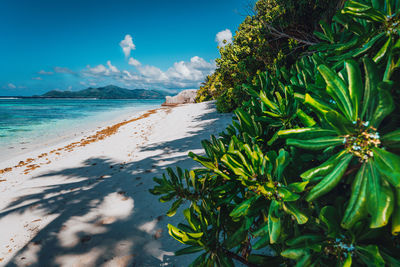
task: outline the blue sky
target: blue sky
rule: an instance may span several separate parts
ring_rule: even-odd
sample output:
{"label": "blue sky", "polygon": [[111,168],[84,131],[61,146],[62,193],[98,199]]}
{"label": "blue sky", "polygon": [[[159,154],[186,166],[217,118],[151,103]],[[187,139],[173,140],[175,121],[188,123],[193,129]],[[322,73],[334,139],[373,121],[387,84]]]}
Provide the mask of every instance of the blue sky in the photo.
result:
{"label": "blue sky", "polygon": [[118,0],[1,0],[0,5],[0,95],[28,95],[41,94],[52,89],[73,90],[115,84],[126,88],[167,89],[196,88],[206,75],[212,72],[215,67],[214,59],[218,57],[218,40],[230,40],[230,30],[233,34],[244,17],[246,0],[156,0],[146,1],[132,0],[128,1]]}

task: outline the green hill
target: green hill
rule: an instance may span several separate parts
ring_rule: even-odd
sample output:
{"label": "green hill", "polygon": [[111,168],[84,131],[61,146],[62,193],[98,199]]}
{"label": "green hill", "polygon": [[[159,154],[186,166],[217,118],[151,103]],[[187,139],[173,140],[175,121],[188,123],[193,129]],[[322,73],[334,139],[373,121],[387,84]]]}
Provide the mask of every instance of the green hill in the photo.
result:
{"label": "green hill", "polygon": [[112,85],[109,85],[104,87],[94,88],[90,87],[86,89],[78,91],[65,91],[53,90],[46,93],[39,97],[54,98],[87,98],[110,99],[162,99],[169,94],[161,91],[141,89],[135,89],[131,90]]}

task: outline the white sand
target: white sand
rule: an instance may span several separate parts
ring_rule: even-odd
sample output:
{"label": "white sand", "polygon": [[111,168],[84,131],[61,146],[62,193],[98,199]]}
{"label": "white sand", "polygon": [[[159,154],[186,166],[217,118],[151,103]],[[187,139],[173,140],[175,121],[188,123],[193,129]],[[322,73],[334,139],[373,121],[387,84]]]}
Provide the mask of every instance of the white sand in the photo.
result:
{"label": "white sand", "polygon": [[[0,266],[175,266],[186,266],[192,261],[192,256],[173,257],[173,252],[183,246],[168,235],[166,225],[170,223],[177,225],[182,219],[179,210],[175,217],[169,218],[164,215],[171,204],[158,203],[158,198],[147,191],[154,186],[153,176],[160,177],[166,167],[178,166],[189,169],[198,166],[194,161],[187,157],[188,152],[203,153],[200,141],[224,130],[231,119],[231,114],[217,114],[212,102],[198,104],[188,104],[173,108],[161,109],[148,117],[126,124],[119,128],[118,132],[104,139],[89,144],[83,147],[77,146],[71,151],[61,150],[49,154],[51,150],[61,148],[68,144],[60,144],[52,148],[46,148],[0,163],[0,169],[13,166],[29,158],[35,159],[29,165],[40,166],[32,171],[26,171],[27,166],[19,167],[0,175],[0,237]],[[49,155],[37,158],[42,152]]]}

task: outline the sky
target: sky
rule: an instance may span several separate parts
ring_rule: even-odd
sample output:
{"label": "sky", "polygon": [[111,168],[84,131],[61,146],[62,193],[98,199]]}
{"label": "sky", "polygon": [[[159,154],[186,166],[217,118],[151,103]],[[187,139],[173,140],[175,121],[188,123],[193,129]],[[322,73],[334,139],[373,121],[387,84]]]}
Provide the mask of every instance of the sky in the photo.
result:
{"label": "sky", "polygon": [[244,19],[246,0],[107,0],[0,0],[0,96],[20,96],[39,95],[51,90],[80,90],[89,87],[98,87],[111,84],[130,89],[142,88],[147,89],[190,89],[197,88],[207,75],[215,70],[215,59],[219,57],[218,45],[224,45],[223,40],[230,42],[239,25]]}

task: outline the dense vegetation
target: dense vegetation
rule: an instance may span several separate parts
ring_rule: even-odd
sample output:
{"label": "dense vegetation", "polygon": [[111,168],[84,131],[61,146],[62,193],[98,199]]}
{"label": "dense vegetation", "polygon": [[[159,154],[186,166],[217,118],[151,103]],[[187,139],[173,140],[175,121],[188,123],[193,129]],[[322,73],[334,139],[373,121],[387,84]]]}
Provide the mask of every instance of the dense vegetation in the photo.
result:
{"label": "dense vegetation", "polygon": [[[236,110],[232,124],[219,136],[203,141],[205,156],[189,154],[204,167],[193,170],[169,169],[163,177],[154,179],[157,184],[151,191],[163,202],[175,200],[167,214],[172,217],[184,201],[190,203],[183,212],[186,221],[176,226],[169,225],[169,234],[187,247],[176,252],[176,255],[201,252],[191,266],[233,266],[235,260],[250,266],[400,266],[400,133],[399,120],[400,12],[400,0],[348,0],[335,14],[330,22],[321,22],[320,30],[314,34],[319,40],[292,63],[268,65],[273,69],[258,73],[257,78],[242,85],[240,89],[248,98]],[[272,2],[260,1],[256,4]]]}
{"label": "dense vegetation", "polygon": [[329,17],[339,4],[340,0],[260,0],[254,6],[254,15],[248,16],[240,26],[234,38],[233,43],[219,48],[221,57],[216,60],[217,70],[209,76],[199,90],[197,101],[200,102],[212,99],[217,99],[217,109],[222,112],[228,112],[241,105],[244,100],[249,99],[241,87],[243,83],[255,84],[257,78],[257,74],[267,70],[273,73],[275,65],[284,66],[290,66],[309,45],[316,43],[318,39],[313,35],[313,31],[318,27],[319,20],[323,17]]}

